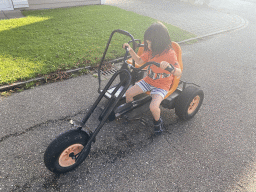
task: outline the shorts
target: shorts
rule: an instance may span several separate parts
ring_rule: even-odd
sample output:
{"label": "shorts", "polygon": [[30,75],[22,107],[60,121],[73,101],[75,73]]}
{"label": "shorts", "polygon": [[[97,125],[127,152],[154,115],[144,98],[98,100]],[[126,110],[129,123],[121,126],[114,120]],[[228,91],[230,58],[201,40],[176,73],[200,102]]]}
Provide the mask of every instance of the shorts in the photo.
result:
{"label": "shorts", "polygon": [[157,88],[147,83],[143,80],[140,81],[136,83],[143,91],[144,92],[151,91],[150,95],[151,93],[151,95],[156,94],[160,95],[164,100],[164,98],[167,94],[168,93],[167,91],[163,89]]}

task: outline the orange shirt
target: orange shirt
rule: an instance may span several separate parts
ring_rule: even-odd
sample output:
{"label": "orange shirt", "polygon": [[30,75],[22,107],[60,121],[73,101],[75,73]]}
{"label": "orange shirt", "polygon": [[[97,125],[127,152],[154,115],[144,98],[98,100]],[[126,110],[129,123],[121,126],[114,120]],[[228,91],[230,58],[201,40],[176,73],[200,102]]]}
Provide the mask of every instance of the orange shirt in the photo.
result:
{"label": "orange shirt", "polygon": [[[148,69],[148,74],[144,79],[144,81],[153,86],[159,88],[163,89],[167,91],[170,89],[173,79],[173,75],[169,72],[160,68],[155,66],[156,65],[150,65]],[[151,51],[147,51],[145,52],[140,56],[143,61],[145,62],[149,62],[153,61],[159,63],[160,63],[163,61],[165,61],[172,65],[176,68],[180,68],[179,64],[178,63],[176,54],[174,50],[170,49],[171,50],[165,51],[163,53],[152,58],[152,53]],[[164,77],[167,76],[169,77]]]}

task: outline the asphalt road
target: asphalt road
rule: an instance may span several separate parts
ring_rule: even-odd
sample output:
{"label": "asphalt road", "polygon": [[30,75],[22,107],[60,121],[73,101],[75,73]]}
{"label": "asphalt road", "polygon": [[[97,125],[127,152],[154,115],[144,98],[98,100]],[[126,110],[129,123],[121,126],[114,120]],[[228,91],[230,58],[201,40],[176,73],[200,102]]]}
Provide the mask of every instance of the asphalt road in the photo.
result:
{"label": "asphalt road", "polygon": [[[0,143],[1,156],[0,191],[127,191],[179,191],[183,192],[228,191],[256,191],[255,183],[256,179],[256,141],[255,98],[256,92],[255,39],[256,22],[255,4],[251,3],[247,8],[245,4],[243,9],[220,7],[223,9],[240,15],[249,21],[245,28],[235,31],[204,39],[195,44],[189,45],[182,45],[183,55],[184,71],[182,79],[200,85],[206,95],[202,108],[192,120],[184,122],[177,118],[173,110],[162,109],[163,118],[167,126],[163,135],[158,137],[152,136],[151,117],[149,113],[142,116],[145,121],[135,120],[128,123],[123,121],[107,123],[99,134],[88,158],[75,170],[65,174],[55,175],[48,171],[43,164],[43,154],[50,141],[72,127],[68,123],[69,118],[80,120],[97,95],[96,89],[97,85],[96,79],[89,75],[35,88],[12,96],[12,99],[6,99],[14,102],[5,105],[5,114],[13,104],[22,106],[15,114],[10,114],[10,118],[5,125],[4,136]],[[97,112],[90,121],[88,126],[93,127],[97,121]],[[52,98],[54,92],[60,93],[58,98]],[[38,97],[42,99],[40,103],[32,102]],[[21,115],[25,111],[29,111],[29,116]],[[35,125],[29,127],[25,126],[31,122]],[[32,112],[33,105],[39,106]],[[23,125],[18,125],[22,118]],[[51,102],[50,107],[46,102]]]}

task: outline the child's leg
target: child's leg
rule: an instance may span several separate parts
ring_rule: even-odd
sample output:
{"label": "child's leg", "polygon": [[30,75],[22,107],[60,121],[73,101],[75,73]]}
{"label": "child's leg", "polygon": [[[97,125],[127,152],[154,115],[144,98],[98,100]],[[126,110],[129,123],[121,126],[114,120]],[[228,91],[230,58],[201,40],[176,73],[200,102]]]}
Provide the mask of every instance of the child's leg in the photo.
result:
{"label": "child's leg", "polygon": [[152,95],[152,100],[150,104],[150,110],[152,114],[155,121],[158,121],[160,118],[160,105],[163,99],[163,97],[161,95],[157,94],[152,94],[151,97]]}
{"label": "child's leg", "polygon": [[135,85],[131,87],[131,88],[127,90],[125,94],[126,94],[126,103],[132,102],[133,101],[133,97],[140,94],[144,92],[136,83]]}

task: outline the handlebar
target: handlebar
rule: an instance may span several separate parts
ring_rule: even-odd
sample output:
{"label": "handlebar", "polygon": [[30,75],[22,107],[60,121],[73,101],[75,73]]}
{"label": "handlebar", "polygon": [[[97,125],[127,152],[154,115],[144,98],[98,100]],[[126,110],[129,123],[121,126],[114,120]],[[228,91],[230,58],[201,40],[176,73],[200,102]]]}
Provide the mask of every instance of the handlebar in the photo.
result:
{"label": "handlebar", "polygon": [[[101,88],[101,77],[100,70],[104,60],[109,47],[111,41],[113,36],[115,33],[119,33],[127,36],[131,38],[131,42],[133,43],[133,49],[135,49],[136,43],[134,38],[129,32],[119,29],[115,30],[114,30],[111,34],[107,43],[105,50],[101,59],[100,64],[98,68],[98,78],[99,86],[98,91],[100,94]],[[126,58],[127,60],[128,53],[126,53],[127,55],[126,54]]]}
{"label": "handlebar", "polygon": [[118,30],[115,30],[111,33],[116,33],[117,32],[127,36],[131,37],[132,41],[134,41],[134,39],[132,35],[128,32],[120,29],[116,29]]}
{"label": "handlebar", "polygon": [[[141,66],[142,67],[136,68],[132,66],[132,68],[137,70],[141,70],[148,66],[148,65],[152,65],[152,64],[158,67],[160,67],[160,63],[155,62],[151,61],[153,62],[148,62]],[[165,69],[163,69],[171,73],[174,69],[173,65],[170,64],[170,67],[168,67]]]}

